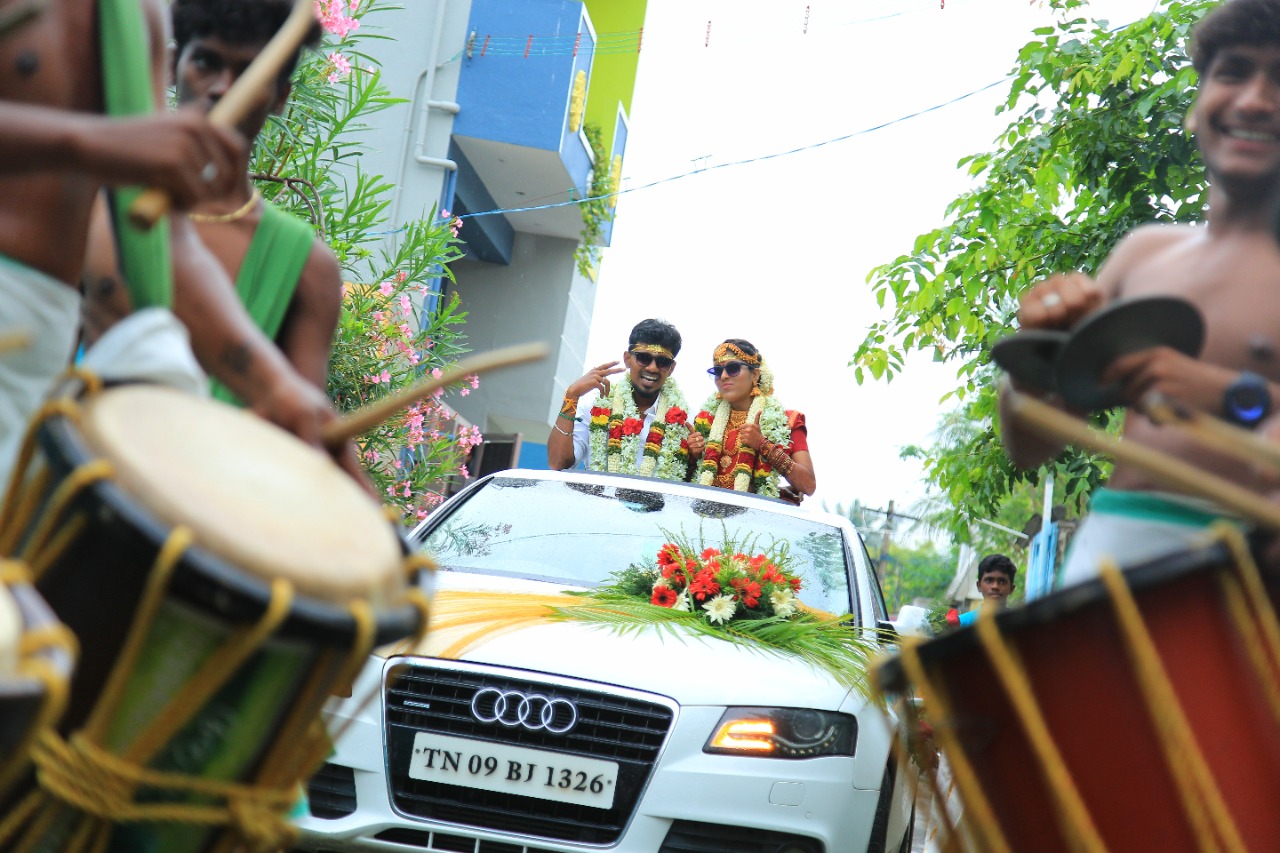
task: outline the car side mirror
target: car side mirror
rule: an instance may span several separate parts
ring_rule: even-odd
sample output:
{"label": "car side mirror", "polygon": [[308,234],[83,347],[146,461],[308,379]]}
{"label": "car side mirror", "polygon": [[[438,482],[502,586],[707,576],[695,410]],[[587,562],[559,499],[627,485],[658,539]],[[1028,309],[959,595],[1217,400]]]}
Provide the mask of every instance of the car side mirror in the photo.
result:
{"label": "car side mirror", "polygon": [[913,605],[903,605],[900,609],[896,620],[890,623],[897,634],[901,636],[930,637],[932,633],[928,621],[928,609]]}

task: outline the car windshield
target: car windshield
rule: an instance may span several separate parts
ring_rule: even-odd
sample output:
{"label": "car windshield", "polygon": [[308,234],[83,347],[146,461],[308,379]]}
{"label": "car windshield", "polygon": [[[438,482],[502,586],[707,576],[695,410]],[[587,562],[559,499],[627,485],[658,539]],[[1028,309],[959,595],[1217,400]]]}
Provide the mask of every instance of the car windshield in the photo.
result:
{"label": "car windshield", "polygon": [[852,611],[844,543],[839,527],[770,510],[767,506],[748,508],[706,497],[637,489],[633,486],[526,479],[496,478],[477,491],[429,531],[421,547],[436,558],[442,569],[535,579],[577,586],[593,586],[609,582],[611,574],[634,564],[654,565],[660,547],[675,536],[697,547],[721,547],[727,538],[752,554],[787,549],[791,569],[803,582],[799,598],[810,607],[840,615]]}

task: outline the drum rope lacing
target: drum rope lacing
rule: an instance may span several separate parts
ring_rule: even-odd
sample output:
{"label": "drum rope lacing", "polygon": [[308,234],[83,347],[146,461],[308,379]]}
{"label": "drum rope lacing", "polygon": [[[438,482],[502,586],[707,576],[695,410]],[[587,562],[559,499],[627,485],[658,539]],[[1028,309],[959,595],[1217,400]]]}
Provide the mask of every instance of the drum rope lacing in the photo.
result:
{"label": "drum rope lacing", "polygon": [[[1114,562],[1104,561],[1099,569],[1131,666],[1200,851],[1244,852],[1246,847],[1187,719],[1125,578]],[[1030,680],[1014,650],[1005,643],[991,614],[978,617],[976,634],[1026,734],[1060,818],[1065,839],[1073,850],[1106,851],[1105,845],[1096,830],[1036,702]],[[1239,531],[1229,525],[1219,525],[1215,533],[1232,551],[1234,572],[1218,573],[1227,611],[1246,648],[1246,654],[1261,683],[1273,716],[1280,722],[1280,620],[1269,601],[1262,578]],[[915,685],[927,707],[936,708],[940,719],[934,733],[948,757],[961,797],[968,806],[965,819],[974,825],[982,850],[1009,850],[973,768],[948,722],[952,717],[944,689],[929,679],[917,652],[918,640],[903,641],[900,657],[907,679]],[[951,836],[944,800],[940,812]],[[930,775],[934,790],[938,791],[935,769]]]}
{"label": "drum rope lacing", "polygon": [[935,684],[928,679],[918,653],[920,642],[917,638],[904,638],[900,653],[901,661],[907,677],[917,688],[927,708],[934,709],[941,723],[935,727],[935,735],[948,757],[955,782],[967,807],[966,812],[969,821],[978,834],[981,848],[992,853],[1012,853],[1012,849],[1005,838],[996,819],[993,808],[983,792],[974,768],[961,748],[960,742],[949,724],[941,721],[951,720],[950,703],[941,684]]}
{"label": "drum rope lacing", "polygon": [[[301,785],[333,750],[318,711],[329,694],[347,690],[371,653],[378,627],[371,605],[359,599],[347,605],[357,630],[350,648],[322,653],[271,746],[263,752],[255,783],[217,781],[144,767],[274,633],[290,613],[295,591],[289,582],[277,578],[261,621],[234,633],[155,717],[150,727],[119,756],[100,745],[178,564],[195,537],[187,527],[174,528],[155,560],[137,616],[101,696],[84,728],[65,739],[52,728],[65,707],[70,687],[48,663],[34,658],[24,673],[45,682],[44,705],[27,738],[40,787],[27,794],[0,821],[0,848],[25,827],[19,851],[33,849],[56,821],[79,821],[63,853],[106,851],[114,824],[122,822],[170,822],[232,828],[235,834],[217,838],[212,849],[265,853],[290,847],[298,835],[285,816],[300,799]],[[0,553],[10,553],[39,511],[45,513],[22,546],[31,568],[15,562],[0,562],[0,579],[28,582],[53,564],[83,531],[87,520],[82,511],[62,520],[79,495],[93,484],[115,477],[109,461],[98,459],[81,465],[60,483],[47,503],[41,502],[52,476],[46,467],[29,476],[14,474],[0,509]],[[79,425],[82,411],[74,400],[61,398],[46,403],[28,425],[14,471],[27,473],[34,459],[38,429],[54,415]],[[76,639],[64,625],[30,632],[23,648],[62,645],[73,657],[78,651]],[[425,636],[429,605],[426,596],[416,588],[406,591],[405,603],[419,612],[415,644]],[[135,802],[139,788],[168,798],[198,797],[215,803]],[[405,575],[435,566],[424,554],[405,559]],[[103,386],[95,375],[75,370],[90,396]],[[22,772],[26,764],[16,761],[14,769],[1,768],[0,783]],[[15,755],[27,753],[27,744],[21,744]]]}
{"label": "drum rope lacing", "polygon": [[985,608],[979,615],[976,628],[978,638],[1021,723],[1052,798],[1064,836],[1068,840],[1070,848],[1078,853],[1105,853],[1106,848],[1060,753],[1054,743],[1046,721],[1040,712],[1026,671],[1015,651],[1004,642],[994,619],[995,608]]}
{"label": "drum rope lacing", "polygon": [[[284,815],[299,800],[299,766],[309,772],[320,765],[332,744],[314,712],[331,679],[322,675],[331,668],[318,665],[308,685],[316,702],[299,701],[289,720],[279,728],[284,734],[263,759],[259,782],[250,784],[207,780],[183,774],[151,770],[142,766],[167,742],[280,626],[293,603],[293,587],[286,581],[276,580],[264,617],[220,648],[157,716],[150,727],[121,755],[110,753],[99,744],[168,587],[169,578],[194,538],[190,529],[179,527],[172,532],[156,559],[136,619],[97,706],[83,730],[65,739],[45,724],[32,750],[40,787],[27,795],[0,823],[0,846],[26,826],[26,837],[34,843],[56,819],[67,820],[66,805],[79,810],[81,825],[65,849],[72,851],[105,849],[114,822],[169,822],[232,827],[249,850],[265,852],[288,848],[297,834]],[[349,683],[372,649],[376,625],[369,603],[357,600],[349,608],[357,626],[356,639],[339,664],[340,677]],[[216,801],[211,804],[172,802],[134,802],[140,788],[171,797],[193,796]]]}
{"label": "drum rope lacing", "polygon": [[1201,851],[1246,851],[1245,847],[1181,706],[1128,585],[1114,561],[1102,560],[1099,576],[1109,593],[1129,658],[1166,760]]}
{"label": "drum rope lacing", "polygon": [[[26,630],[22,635],[19,644],[18,677],[38,681],[41,686],[41,704],[30,727],[8,756],[0,757],[0,796],[4,795],[28,765],[25,759],[39,733],[54,725],[65,709],[69,693],[69,687],[64,673],[39,653],[51,649],[60,649],[73,661],[78,655],[78,641],[72,632],[60,623],[53,623]],[[31,584],[31,572],[22,562],[0,559],[0,584],[7,586]]]}
{"label": "drum rope lacing", "polygon": [[1269,601],[1261,575],[1243,539],[1231,528],[1224,525],[1222,537],[1232,551],[1240,578],[1234,578],[1227,574],[1220,576],[1231,617],[1240,630],[1250,662],[1259,678],[1276,721],[1280,724],[1280,620]]}

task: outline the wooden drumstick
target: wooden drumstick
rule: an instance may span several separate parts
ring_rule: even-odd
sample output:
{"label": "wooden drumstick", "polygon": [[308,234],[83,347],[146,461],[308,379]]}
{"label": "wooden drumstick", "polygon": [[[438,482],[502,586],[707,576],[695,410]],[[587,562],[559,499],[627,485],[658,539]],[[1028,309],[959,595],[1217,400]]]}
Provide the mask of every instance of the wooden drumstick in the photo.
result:
{"label": "wooden drumstick", "polygon": [[1153,421],[1162,425],[1172,425],[1179,428],[1189,437],[1203,445],[1246,462],[1267,467],[1276,472],[1280,472],[1280,444],[1268,440],[1255,432],[1239,427],[1177,403],[1157,393],[1151,393],[1142,399],[1141,406],[1143,412]]}
{"label": "wooden drumstick", "polygon": [[549,351],[548,344],[537,342],[504,348],[464,358],[440,376],[427,379],[391,396],[369,404],[331,424],[322,431],[321,441],[326,446],[334,449],[438,390],[472,375],[545,358]]}
{"label": "wooden drumstick", "polygon": [[1257,494],[1169,455],[1140,444],[1124,441],[1091,428],[1088,424],[1036,399],[1019,393],[1005,379],[1003,389],[1010,413],[1014,418],[1042,435],[1105,455],[1138,469],[1155,479],[1186,492],[1201,495],[1269,529],[1280,530],[1280,507]]}
{"label": "wooden drumstick", "polygon": [[18,330],[0,331],[0,354],[24,349],[30,346],[32,342],[32,335],[28,330]]}
{"label": "wooden drumstick", "polygon": [[[246,115],[269,84],[275,80],[284,64],[299,48],[314,20],[314,0],[295,0],[291,13],[280,29],[208,113],[208,119],[213,125],[231,128]],[[152,188],[139,195],[128,210],[129,219],[136,227],[148,229],[169,212],[171,200],[163,190]]]}

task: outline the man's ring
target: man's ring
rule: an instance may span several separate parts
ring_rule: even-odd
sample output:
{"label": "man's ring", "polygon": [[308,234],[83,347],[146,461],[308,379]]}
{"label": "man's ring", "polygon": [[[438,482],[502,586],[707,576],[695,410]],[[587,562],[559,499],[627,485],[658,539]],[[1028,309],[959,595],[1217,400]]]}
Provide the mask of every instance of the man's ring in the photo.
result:
{"label": "man's ring", "polygon": [[1062,303],[1062,297],[1057,293],[1050,292],[1040,299],[1044,308],[1052,308]]}
{"label": "man's ring", "polygon": [[212,162],[208,162],[203,168],[199,174],[200,179],[206,183],[212,183],[218,176],[218,167]]}

